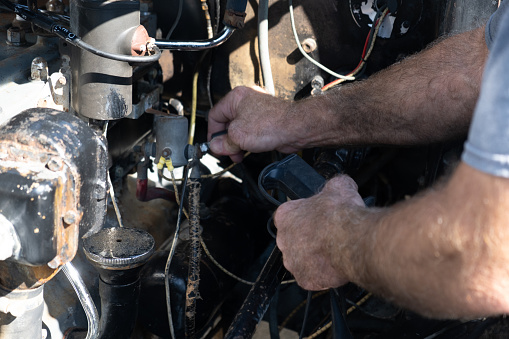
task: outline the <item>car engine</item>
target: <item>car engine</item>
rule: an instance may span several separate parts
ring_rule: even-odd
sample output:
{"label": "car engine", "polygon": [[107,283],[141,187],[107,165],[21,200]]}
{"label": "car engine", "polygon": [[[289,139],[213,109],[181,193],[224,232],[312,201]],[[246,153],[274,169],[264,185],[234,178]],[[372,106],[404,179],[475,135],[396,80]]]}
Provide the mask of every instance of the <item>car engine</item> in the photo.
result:
{"label": "car engine", "polygon": [[450,171],[458,161],[463,141],[420,147],[394,148],[373,146],[307,150],[289,157],[276,152],[246,155],[239,165],[209,152],[207,140],[207,111],[234,87],[242,85],[262,85],[270,94],[293,101],[322,94],[331,87],[349,82],[330,75],[331,71],[355,76],[357,82],[422,49],[437,38],[482,26],[500,3],[496,1],[458,0],[258,0],[0,0],[0,339],[85,338],[506,338],[509,328],[504,318],[455,321],[427,319],[391,304],[352,284],[335,290],[310,293],[300,288],[283,266],[275,244],[271,215],[282,201],[310,196],[323,182],[341,172],[353,176],[368,206],[389,206],[433,184],[439,176]]}

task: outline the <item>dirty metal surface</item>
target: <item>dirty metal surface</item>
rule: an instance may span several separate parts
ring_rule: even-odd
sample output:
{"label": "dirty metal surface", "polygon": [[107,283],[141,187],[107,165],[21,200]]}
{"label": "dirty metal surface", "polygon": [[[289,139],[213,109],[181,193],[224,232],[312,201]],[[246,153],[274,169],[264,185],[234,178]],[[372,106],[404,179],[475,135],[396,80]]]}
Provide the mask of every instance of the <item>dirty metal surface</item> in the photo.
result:
{"label": "dirty metal surface", "polygon": [[[298,50],[291,28],[287,1],[270,0],[268,18],[269,26],[269,49],[276,96],[286,98],[293,98],[295,94],[308,84],[315,75],[322,74],[322,71],[305,59]],[[343,65],[350,67],[356,62],[353,58],[356,54],[351,52],[351,47],[339,44],[338,41],[344,40],[342,36],[341,22],[337,19],[340,14],[336,1],[326,0],[317,1],[294,1],[294,11],[297,29],[301,43],[306,39],[312,39],[316,41],[317,49],[311,53],[312,57],[319,60],[333,70]],[[258,58],[257,17],[258,7],[255,2],[248,2],[245,26],[230,38],[218,52],[217,60],[227,60],[229,67],[228,73],[231,88],[242,85],[263,84]]]}

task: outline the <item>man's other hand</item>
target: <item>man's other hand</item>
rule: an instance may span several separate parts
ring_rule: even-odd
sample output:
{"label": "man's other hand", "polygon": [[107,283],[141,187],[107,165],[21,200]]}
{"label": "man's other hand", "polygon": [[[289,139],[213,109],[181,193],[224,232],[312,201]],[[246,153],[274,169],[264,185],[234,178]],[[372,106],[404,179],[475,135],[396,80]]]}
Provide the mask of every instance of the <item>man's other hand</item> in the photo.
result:
{"label": "man's other hand", "polygon": [[277,244],[283,254],[284,265],[294,276],[298,284],[306,290],[318,290],[337,287],[348,282],[351,256],[358,238],[363,232],[355,227],[359,217],[365,209],[363,200],[358,193],[356,184],[350,177],[342,175],[332,179],[328,182],[320,193],[310,198],[290,201],[283,204],[276,211],[274,221],[277,228]]}

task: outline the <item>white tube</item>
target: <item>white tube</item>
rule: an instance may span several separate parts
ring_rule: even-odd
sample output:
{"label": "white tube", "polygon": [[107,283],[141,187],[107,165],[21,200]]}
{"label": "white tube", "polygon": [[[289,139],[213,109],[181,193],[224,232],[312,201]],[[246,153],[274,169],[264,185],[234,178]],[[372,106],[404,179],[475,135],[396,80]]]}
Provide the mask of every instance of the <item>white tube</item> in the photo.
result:
{"label": "white tube", "polygon": [[268,34],[268,14],[269,0],[259,0],[258,17],[258,42],[260,63],[262,74],[264,86],[265,90],[270,94],[274,96],[275,94],[275,90],[273,78],[271,69],[269,49]]}

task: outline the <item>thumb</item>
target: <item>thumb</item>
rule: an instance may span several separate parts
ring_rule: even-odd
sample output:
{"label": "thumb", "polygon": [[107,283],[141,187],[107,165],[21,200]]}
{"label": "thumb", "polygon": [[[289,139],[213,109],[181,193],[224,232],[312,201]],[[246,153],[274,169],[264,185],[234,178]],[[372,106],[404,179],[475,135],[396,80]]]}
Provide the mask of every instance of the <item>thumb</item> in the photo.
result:
{"label": "thumb", "polygon": [[227,134],[225,135],[217,136],[211,140],[209,145],[212,152],[219,155],[230,155],[238,153],[242,150],[240,148],[238,145],[231,141]]}
{"label": "thumb", "polygon": [[233,161],[237,163],[242,161],[243,157],[243,153],[240,147],[230,139],[228,135],[217,136],[210,141],[209,146],[212,153],[219,155],[225,155],[230,156]]}

